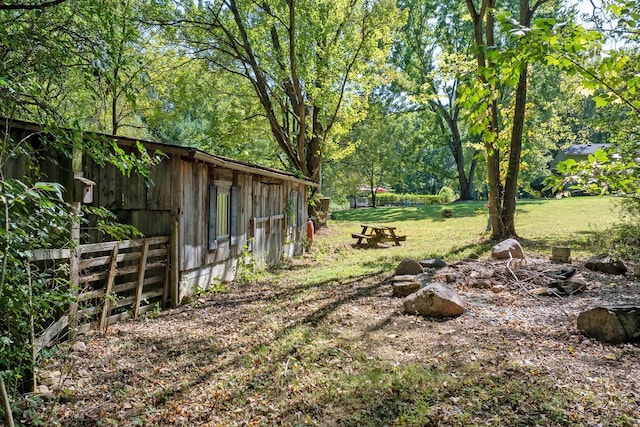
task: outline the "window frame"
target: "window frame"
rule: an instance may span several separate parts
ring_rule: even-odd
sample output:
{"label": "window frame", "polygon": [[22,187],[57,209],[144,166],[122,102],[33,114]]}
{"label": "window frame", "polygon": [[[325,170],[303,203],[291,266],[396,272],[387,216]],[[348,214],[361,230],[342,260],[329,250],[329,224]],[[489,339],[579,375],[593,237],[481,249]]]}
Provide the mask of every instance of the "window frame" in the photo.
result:
{"label": "window frame", "polygon": [[[209,221],[208,250],[216,250],[220,243],[229,241],[232,245],[237,243],[237,226],[239,191],[239,187],[232,185],[232,182],[216,180],[209,187]],[[223,206],[224,211],[220,210],[221,204],[219,198],[222,196],[226,197],[226,210]],[[221,233],[220,226],[226,226],[223,234]],[[223,222],[220,215],[224,215],[225,222]]]}

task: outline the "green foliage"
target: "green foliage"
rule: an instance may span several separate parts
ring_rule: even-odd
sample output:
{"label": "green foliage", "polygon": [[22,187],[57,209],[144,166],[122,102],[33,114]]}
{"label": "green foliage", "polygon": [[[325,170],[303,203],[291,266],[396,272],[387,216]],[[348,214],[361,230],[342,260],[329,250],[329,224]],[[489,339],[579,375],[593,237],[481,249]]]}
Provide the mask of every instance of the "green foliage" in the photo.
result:
{"label": "green foliage", "polygon": [[381,193],[376,196],[378,206],[395,206],[418,205],[433,205],[443,203],[443,195],[404,194],[392,193]]}
{"label": "green foliage", "polygon": [[452,202],[457,199],[457,194],[456,194],[454,189],[450,187],[446,186],[443,186],[438,193],[438,195],[441,199],[441,203],[448,203]]}
{"label": "green foliage", "polygon": [[638,220],[640,217],[640,198],[626,198],[621,201],[621,211],[623,215],[623,221],[615,227],[612,237],[611,246],[622,258],[632,260],[636,263],[640,263],[640,223]]}
{"label": "green foliage", "polygon": [[95,207],[86,205],[82,205],[82,210],[88,215],[90,215],[97,219],[97,227],[98,231],[113,240],[125,240],[143,237],[143,234],[133,226],[126,224],[119,223],[117,217],[114,213],[103,207]]}
{"label": "green foliage", "polygon": [[637,153],[630,153],[622,154],[616,153],[614,149],[607,150],[598,149],[594,154],[588,156],[587,160],[583,162],[577,162],[571,158],[556,165],[556,169],[559,175],[549,177],[547,183],[551,190],[562,195],[566,194],[565,188],[584,191],[593,194],[616,194],[636,199],[640,199],[640,166],[636,157]]}
{"label": "green foliage", "polygon": [[62,199],[60,185],[38,182],[30,186],[21,180],[3,179],[0,183],[1,220],[0,241],[2,245],[0,281],[0,354],[0,372],[8,382],[12,392],[23,386],[34,370],[34,363],[31,336],[38,333],[56,319],[56,315],[70,300],[71,290],[64,267],[54,266],[41,270],[35,265],[31,265],[32,251],[37,248],[68,247],[70,243],[67,229],[71,218]]}
{"label": "green foliage", "polygon": [[262,108],[262,112],[268,120],[273,137],[292,168],[313,179],[319,179],[320,167],[323,158],[338,156],[341,150],[335,143],[363,113],[369,93],[376,83],[385,78],[384,67],[392,36],[392,28],[401,17],[393,1],[384,0],[370,4],[333,1],[284,3],[275,1],[259,3],[243,0],[232,0],[204,5],[180,1],[178,17],[184,24],[179,32],[180,42],[196,51],[196,56],[206,61],[210,68],[222,70],[246,78]]}

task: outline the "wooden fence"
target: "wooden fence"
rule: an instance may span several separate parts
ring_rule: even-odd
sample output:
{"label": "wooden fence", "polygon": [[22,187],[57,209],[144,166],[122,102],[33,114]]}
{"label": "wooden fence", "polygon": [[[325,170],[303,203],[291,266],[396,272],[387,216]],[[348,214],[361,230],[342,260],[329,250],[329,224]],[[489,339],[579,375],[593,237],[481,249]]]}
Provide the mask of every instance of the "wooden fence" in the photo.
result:
{"label": "wooden fence", "polygon": [[35,251],[34,261],[69,260],[71,280],[76,289],[74,301],[70,306],[68,311],[36,338],[34,347],[36,352],[47,346],[68,327],[71,334],[85,332],[92,329],[106,330],[111,323],[131,317],[137,317],[144,312],[165,306],[169,296],[169,236],[142,239],[79,245],[76,250],[77,258],[71,250],[45,250]]}

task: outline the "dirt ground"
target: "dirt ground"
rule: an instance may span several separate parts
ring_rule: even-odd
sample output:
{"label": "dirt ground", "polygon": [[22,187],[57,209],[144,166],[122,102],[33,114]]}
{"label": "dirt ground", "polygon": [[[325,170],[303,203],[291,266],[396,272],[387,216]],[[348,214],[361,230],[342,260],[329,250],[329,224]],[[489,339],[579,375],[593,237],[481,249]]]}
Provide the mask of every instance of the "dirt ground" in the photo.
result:
{"label": "dirt ground", "polygon": [[[51,360],[48,369],[61,371],[60,387],[38,412],[44,425],[70,426],[117,425],[521,425],[640,425],[640,347],[631,344],[609,345],[584,337],[575,326],[578,313],[599,305],[640,304],[640,282],[632,276],[613,276],[591,272],[575,264],[586,281],[588,290],[568,297],[530,296],[540,271],[558,266],[531,256],[526,262],[509,266],[520,279],[516,282],[503,261],[478,260],[458,263],[452,268],[462,277],[455,286],[465,302],[465,314],[442,322],[402,313],[402,299],[392,298],[388,276],[375,275],[342,282],[302,285],[284,277],[293,277],[300,268],[312,268],[313,259],[301,259],[280,274],[284,279],[230,286],[225,292],[204,296],[186,306],[161,312],[157,318],[126,321],[111,326],[106,335],[96,333],[82,338],[87,348]],[[497,272],[491,280],[507,288],[501,293],[469,287],[466,280],[471,271],[490,266]],[[337,385],[376,371],[381,385],[389,375],[404,375],[392,386],[385,388],[371,380],[370,391],[365,385]],[[442,380],[422,383],[403,370],[407,366],[424,367]],[[435,391],[421,422],[418,413],[418,393],[430,387]],[[386,401],[391,408],[371,408],[372,400]],[[412,410],[416,421],[405,415]],[[412,391],[402,394],[411,382]]]}

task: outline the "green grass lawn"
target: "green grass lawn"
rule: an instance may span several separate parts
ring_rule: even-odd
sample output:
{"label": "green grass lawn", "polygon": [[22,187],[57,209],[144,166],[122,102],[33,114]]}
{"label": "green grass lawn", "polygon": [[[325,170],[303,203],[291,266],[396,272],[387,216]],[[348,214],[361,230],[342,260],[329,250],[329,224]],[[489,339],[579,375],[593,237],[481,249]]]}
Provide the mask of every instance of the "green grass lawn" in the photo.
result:
{"label": "green grass lawn", "polygon": [[[467,258],[485,257],[489,255],[492,244],[486,241],[488,235],[485,231],[488,219],[488,213],[483,200],[442,205],[431,205],[415,207],[390,207],[355,209],[333,212],[327,228],[319,231],[314,242],[312,252],[318,258],[321,268],[323,261],[328,269],[316,268],[313,275],[326,275],[326,280],[339,280],[378,270],[389,271],[401,260],[408,257],[419,259],[439,257],[449,261]],[[526,252],[539,254],[546,257],[551,255],[551,246],[570,246],[573,259],[585,258],[603,250],[601,244],[611,226],[618,220],[616,200],[610,197],[574,197],[576,198],[519,201],[516,214],[516,229]],[[379,248],[354,248],[351,233],[359,233],[363,223],[385,224],[397,227],[397,234],[407,236],[407,240],[400,246],[387,245]],[[454,218],[443,218],[441,212],[444,208],[454,210]]]}
{"label": "green grass lawn", "polygon": [[[376,223],[397,226],[399,233],[408,235],[406,247],[416,251],[422,256],[435,256],[456,259],[472,255],[482,255],[486,250],[485,246],[473,248],[478,241],[487,237],[485,230],[488,220],[488,213],[483,200],[442,205],[432,205],[416,207],[393,207],[358,209],[332,213],[332,225],[340,234],[349,235],[351,231],[359,231],[359,223]],[[584,255],[593,250],[594,236],[600,241],[600,234],[608,229],[617,221],[618,217],[615,199],[610,197],[577,197],[573,198],[544,200],[523,200],[518,202],[516,214],[516,229],[522,241],[528,249],[544,254],[550,254],[550,246],[569,245],[578,255]],[[453,210],[454,218],[443,218],[441,212],[444,208]]]}

